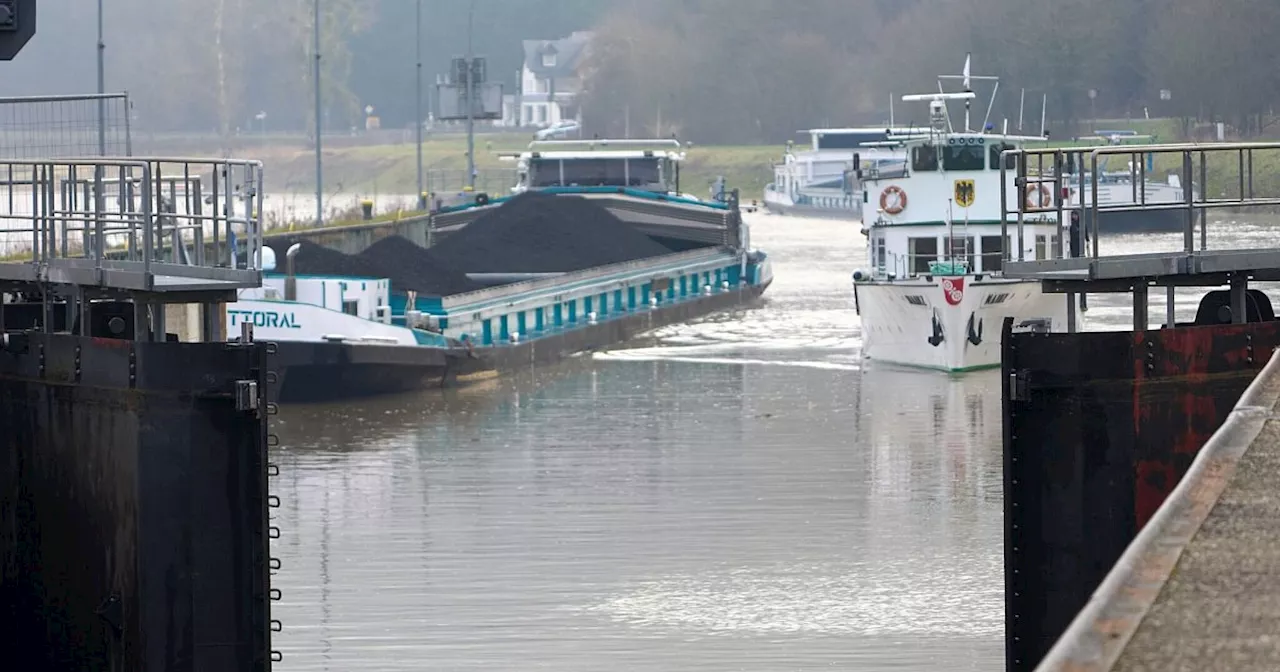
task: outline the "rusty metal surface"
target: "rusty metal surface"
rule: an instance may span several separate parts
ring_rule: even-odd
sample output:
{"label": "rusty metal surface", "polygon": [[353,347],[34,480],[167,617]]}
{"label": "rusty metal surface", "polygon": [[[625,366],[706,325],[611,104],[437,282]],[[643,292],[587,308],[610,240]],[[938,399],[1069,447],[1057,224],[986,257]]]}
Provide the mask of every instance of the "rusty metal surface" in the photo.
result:
{"label": "rusty metal surface", "polygon": [[1280,424],[1273,419],[1280,394],[1280,357],[1277,353],[1245,393],[1222,426],[1204,446],[1179,484],[1128,548],[1091,599],[1037,669],[1058,671],[1153,670],[1276,670],[1280,647],[1269,639],[1280,627],[1280,588],[1268,587],[1280,564],[1280,554],[1272,542],[1280,528],[1273,501],[1274,479],[1280,469]]}
{"label": "rusty metal surface", "polygon": [[1006,666],[1008,670],[1032,670],[1085,604],[1127,546],[1188,469],[1199,447],[1209,440],[1280,339],[1280,322],[1180,328],[1133,333],[1011,334],[1004,341],[1005,412]]}
{"label": "rusty metal surface", "polygon": [[265,345],[152,343],[38,334],[7,334],[0,353],[0,505],[0,639],[0,649],[32,670],[269,670],[269,594],[267,565],[266,418],[235,409],[234,384],[239,378],[266,382]]}

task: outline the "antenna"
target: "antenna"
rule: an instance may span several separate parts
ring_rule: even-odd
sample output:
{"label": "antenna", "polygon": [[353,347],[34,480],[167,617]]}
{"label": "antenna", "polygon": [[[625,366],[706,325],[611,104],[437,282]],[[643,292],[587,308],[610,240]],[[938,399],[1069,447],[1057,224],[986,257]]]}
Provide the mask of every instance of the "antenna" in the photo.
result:
{"label": "antenna", "polygon": [[[984,127],[989,120],[998,88],[999,77],[993,76],[971,75],[971,54],[967,53],[964,68],[961,75],[940,75],[938,84],[940,94],[943,90],[942,80],[953,80],[958,79],[962,80],[965,91],[972,98],[977,97],[972,93],[971,84],[972,80],[992,81],[996,82],[984,121]],[[965,113],[965,132],[971,132],[969,115],[971,103],[966,100]]]}
{"label": "antenna", "polygon": [[890,92],[889,109],[889,127],[892,128],[894,127],[894,99],[893,94],[894,93]]}

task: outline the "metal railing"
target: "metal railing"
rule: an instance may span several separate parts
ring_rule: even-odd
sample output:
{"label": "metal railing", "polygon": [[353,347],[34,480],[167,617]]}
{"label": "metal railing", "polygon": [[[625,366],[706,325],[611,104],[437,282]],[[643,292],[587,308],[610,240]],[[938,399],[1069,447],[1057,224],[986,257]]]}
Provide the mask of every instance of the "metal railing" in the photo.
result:
{"label": "metal railing", "polygon": [[49,271],[61,267],[94,271],[95,284],[113,285],[102,270],[144,274],[125,283],[131,288],[152,288],[156,274],[255,285],[261,268],[262,233],[259,218],[262,207],[263,172],[259,161],[176,157],[0,160],[0,255],[5,279],[65,282],[68,275]]}
{"label": "metal railing", "polygon": [[[1027,215],[1053,215],[1062,223],[1064,214],[1073,210],[1082,213],[1082,226],[1087,223],[1090,240],[1088,259],[1099,259],[1099,227],[1102,216],[1108,213],[1181,211],[1185,216],[1181,253],[1192,254],[1208,250],[1208,211],[1212,209],[1236,209],[1280,206],[1280,195],[1258,196],[1254,178],[1255,152],[1280,151],[1280,142],[1254,142],[1250,143],[1170,144],[1081,148],[1019,149],[1002,151],[1001,172],[1002,232],[1007,235],[1011,218],[1014,214],[1020,240]],[[1180,202],[1147,202],[1147,168],[1143,155],[1176,155],[1181,159],[1179,172],[1184,195]],[[1099,159],[1112,156],[1132,156],[1134,178],[1131,182],[1133,203],[1100,203],[1099,185],[1105,182],[1100,170]],[[1208,184],[1208,168],[1210,156],[1234,153],[1236,169],[1233,186],[1236,197],[1210,198]],[[1067,205],[1063,190],[1073,184],[1089,189],[1089,203],[1082,197],[1076,205]],[[1017,172],[1013,183],[1018,192],[1016,213],[1009,210],[1008,179],[1007,172],[1011,167]],[[1029,205],[1028,193],[1050,184],[1048,203]],[[1060,243],[1055,250],[1055,258],[1063,257]],[[1087,164],[1088,184],[1081,177]],[[1196,244],[1197,221],[1199,225],[1199,248]]]}

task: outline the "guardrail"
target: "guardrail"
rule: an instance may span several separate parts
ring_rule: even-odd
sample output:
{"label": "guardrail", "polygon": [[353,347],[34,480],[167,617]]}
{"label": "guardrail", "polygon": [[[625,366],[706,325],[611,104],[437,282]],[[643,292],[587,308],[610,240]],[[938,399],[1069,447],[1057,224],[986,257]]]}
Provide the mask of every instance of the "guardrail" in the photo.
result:
{"label": "guardrail", "polygon": [[[104,286],[147,291],[156,289],[155,276],[206,280],[233,286],[256,286],[260,279],[262,236],[258,220],[262,202],[263,172],[259,161],[175,157],[0,160],[0,253],[8,263],[0,263],[0,279]],[[243,249],[244,262],[237,261]]]}
{"label": "guardrail", "polygon": [[[1208,209],[1280,206],[1280,196],[1258,197],[1254,182],[1254,153],[1260,151],[1280,151],[1280,142],[1256,142],[1252,143],[1174,144],[1080,148],[1027,149],[1004,150],[1001,161],[1002,233],[1007,236],[1011,215],[1016,215],[1017,235],[1022,236],[1026,215],[1055,214],[1061,222],[1064,212],[1072,210],[1090,213],[1089,231],[1091,242],[1088,258],[1095,261],[1100,257],[1098,229],[1102,213],[1121,212],[1184,211],[1183,253],[1190,254],[1207,250]],[[1151,203],[1146,200],[1147,169],[1142,155],[1179,155],[1184,196],[1180,203]],[[1101,204],[1099,197],[1100,174],[1099,161],[1100,157],[1127,156],[1134,157],[1133,204]],[[1209,198],[1207,185],[1207,166],[1211,154],[1236,154],[1236,198]],[[1089,175],[1090,203],[1086,206],[1068,207],[1064,200],[1064,187],[1068,187],[1067,172],[1083,173],[1087,163]],[[1037,206],[1028,205],[1028,190],[1051,184],[1050,202]],[[1016,212],[1010,212],[1007,190],[1009,182],[1007,172],[1011,168],[1017,172],[1013,183],[1019,194]],[[1055,246],[1055,258],[1062,259],[1062,242]],[[1199,221],[1200,243],[1197,250],[1195,231]],[[1018,259],[1007,257],[1008,261],[1023,261],[1020,245]],[[1196,197],[1194,184],[1200,185],[1201,196]]]}

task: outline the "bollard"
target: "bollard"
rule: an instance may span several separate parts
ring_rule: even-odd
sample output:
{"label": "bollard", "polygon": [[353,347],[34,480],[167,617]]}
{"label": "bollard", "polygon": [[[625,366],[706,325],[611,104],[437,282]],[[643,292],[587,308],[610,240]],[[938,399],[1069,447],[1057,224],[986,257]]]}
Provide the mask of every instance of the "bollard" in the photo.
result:
{"label": "bollard", "polygon": [[373,210],[374,204],[372,200],[366,199],[361,201],[362,220],[369,221],[373,219]]}

